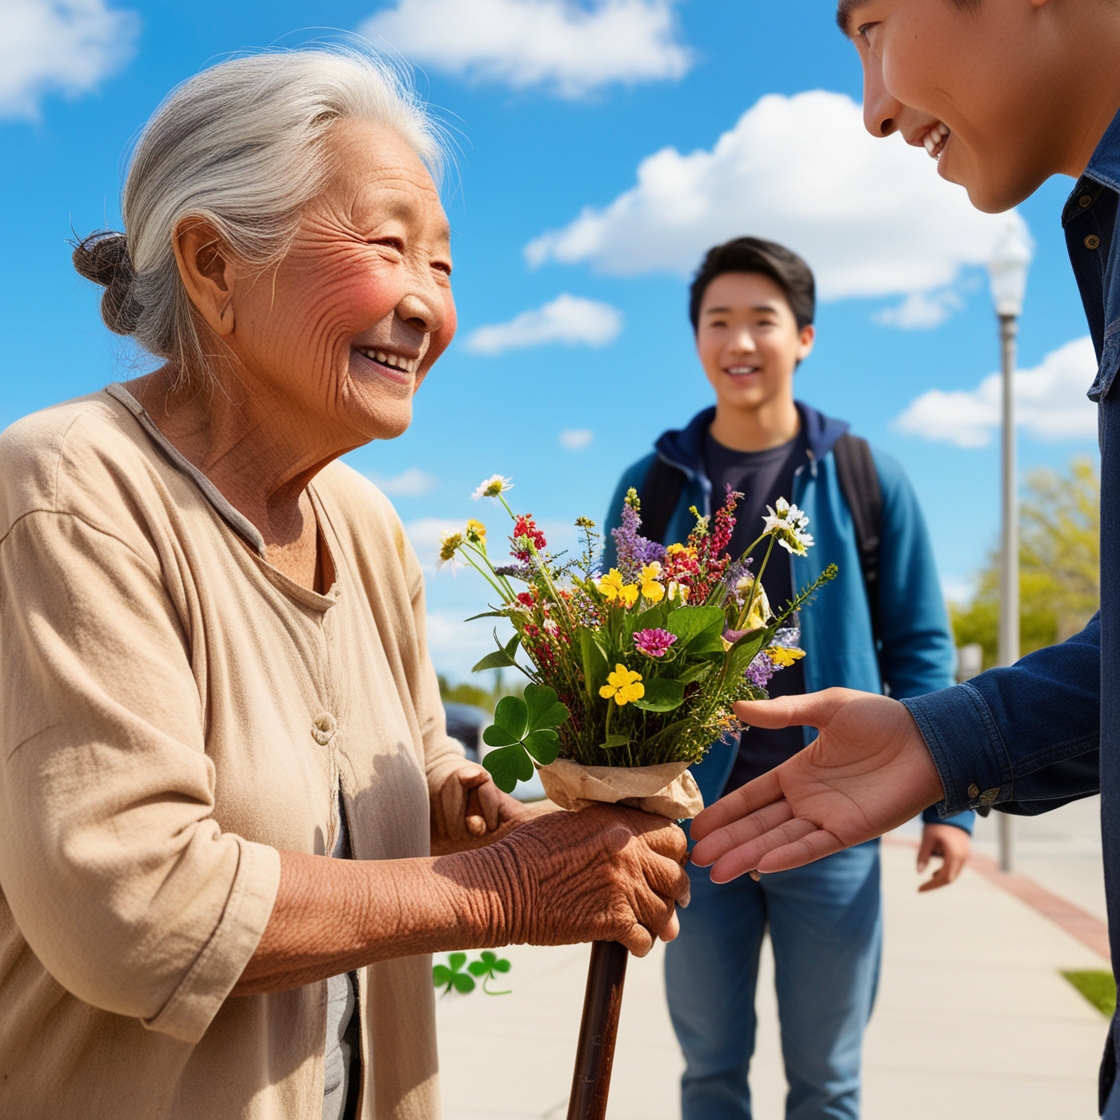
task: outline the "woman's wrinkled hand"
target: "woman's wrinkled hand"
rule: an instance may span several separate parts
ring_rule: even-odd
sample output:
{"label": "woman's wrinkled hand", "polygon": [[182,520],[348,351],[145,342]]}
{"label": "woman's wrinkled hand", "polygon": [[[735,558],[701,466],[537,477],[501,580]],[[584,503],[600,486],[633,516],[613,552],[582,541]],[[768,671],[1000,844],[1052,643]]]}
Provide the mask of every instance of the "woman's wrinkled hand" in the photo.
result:
{"label": "woman's wrinkled hand", "polygon": [[433,850],[442,853],[480,846],[492,842],[531,814],[521,803],[498,789],[489,773],[482,767],[473,763],[465,763],[446,779],[433,801],[431,818]]}
{"label": "woman's wrinkled hand", "polygon": [[678,932],[675,906],[688,904],[689,881],[683,866],[686,854],[685,833],[673,822],[638,810],[604,804],[575,812],[557,812],[530,819],[497,844],[476,855],[487,859],[489,875],[501,897],[504,941],[552,946],[609,939],[621,942],[638,957],[650,952],[656,937],[671,941]]}

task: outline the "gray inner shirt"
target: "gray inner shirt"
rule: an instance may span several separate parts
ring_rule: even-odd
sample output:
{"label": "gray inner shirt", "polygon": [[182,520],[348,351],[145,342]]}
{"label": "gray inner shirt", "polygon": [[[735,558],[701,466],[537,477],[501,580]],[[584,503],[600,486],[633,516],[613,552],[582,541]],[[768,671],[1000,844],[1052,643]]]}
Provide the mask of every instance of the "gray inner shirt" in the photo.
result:
{"label": "gray inner shirt", "polygon": [[[344,973],[327,979],[328,996],[326,1040],[324,1058],[324,1089],[323,1120],[343,1120],[348,1094],[350,1066],[358,1041],[350,1027],[356,1027],[357,985],[356,973]],[[339,832],[331,856],[335,858],[352,858],[342,796],[340,788],[338,792]]]}

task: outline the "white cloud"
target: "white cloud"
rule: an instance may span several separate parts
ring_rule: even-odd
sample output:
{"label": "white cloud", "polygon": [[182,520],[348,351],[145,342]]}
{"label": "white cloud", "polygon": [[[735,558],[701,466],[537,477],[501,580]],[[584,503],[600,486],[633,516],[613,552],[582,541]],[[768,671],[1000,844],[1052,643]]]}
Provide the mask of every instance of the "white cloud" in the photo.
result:
{"label": "white cloud", "polygon": [[371,480],[387,495],[395,497],[420,497],[432,490],[438,483],[438,479],[419,468],[411,467],[394,476],[385,477],[375,473],[371,475]]}
{"label": "white cloud", "polygon": [[912,292],[897,306],[882,309],[873,316],[874,320],[882,325],[897,327],[901,329],[931,329],[937,327],[963,306],[963,301],[959,294],[950,288],[936,293]]}
{"label": "white cloud", "polygon": [[[1097,408],[1084,395],[1095,377],[1097,364],[1091,339],[1087,336],[1068,343],[1046,355],[1039,366],[1015,373],[1015,412],[1017,425],[1039,439],[1054,440],[1095,437],[1097,430]],[[894,422],[896,430],[931,440],[948,442],[964,448],[986,447],[1001,424],[1001,379],[998,373],[987,376],[974,391],[953,391],[931,390],[914,400]]]}
{"label": "white cloud", "polygon": [[561,446],[568,450],[579,451],[586,449],[593,442],[594,434],[590,429],[568,429],[560,432],[559,439]]}
{"label": "white cloud", "polygon": [[[760,98],[712,148],[684,154],[669,146],[649,156],[638,167],[636,184],[602,209],[589,206],[565,228],[544,233],[525,248],[529,264],[590,262],[598,271],[620,275],[662,271],[689,274],[707,248],[736,235],[753,234],[782,242],[804,255],[815,270],[822,299],[933,292],[955,282],[964,266],[985,264],[995,240],[1008,221],[1022,223],[1017,215],[990,216],[973,209],[962,189],[941,180],[924,150],[907,147],[900,139],[874,140],[863,128],[860,107],[845,95],[819,90],[788,96],[773,94]],[[916,305],[905,316],[913,326],[922,318]]]}
{"label": "white cloud", "polygon": [[40,98],[51,89],[73,96],[90,91],[131,57],[141,21],[135,12],[107,8],[103,0],[0,0],[0,117],[37,118]]}
{"label": "white cloud", "polygon": [[597,347],[609,344],[619,335],[623,324],[622,314],[610,305],[564,294],[537,309],[523,312],[508,322],[483,326],[475,330],[467,340],[466,347],[471,352],[493,356],[510,349],[529,347],[552,343],[579,344]]}
{"label": "white cloud", "polygon": [[411,61],[469,79],[504,82],[517,89],[540,84],[565,97],[580,97],[608,83],[677,79],[691,66],[691,52],[678,41],[674,8],[678,0],[593,0],[590,9],[572,0],[396,0],[395,6],[376,13],[362,24],[358,31],[370,39],[383,38]]}

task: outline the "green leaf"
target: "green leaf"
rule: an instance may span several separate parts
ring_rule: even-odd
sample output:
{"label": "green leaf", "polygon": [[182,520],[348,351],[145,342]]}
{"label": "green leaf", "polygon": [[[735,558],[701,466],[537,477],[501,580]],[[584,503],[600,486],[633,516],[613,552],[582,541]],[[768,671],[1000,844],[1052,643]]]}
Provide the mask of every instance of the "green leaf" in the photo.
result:
{"label": "green leaf", "polygon": [[453,983],[457,991],[463,994],[468,994],[474,990],[476,986],[475,981],[468,975],[464,973],[456,973],[453,977]]}
{"label": "green leaf", "polygon": [[495,629],[494,634],[495,641],[498,646],[497,650],[489,654],[473,666],[471,671],[476,672],[491,669],[516,666],[515,654],[521,637],[515,634],[511,640],[504,646],[498,641]]}
{"label": "green leaf", "polygon": [[515,745],[503,746],[486,754],[482,761],[483,766],[492,776],[499,789],[506,793],[512,793],[518,781],[526,781],[532,778],[535,771],[531,760],[521,743]]}
{"label": "green leaf", "polygon": [[714,666],[709,660],[691,665],[682,672],[677,679],[684,685],[704,680],[713,670]]}
{"label": "green leaf", "polygon": [[665,628],[670,606],[668,599],[664,599],[659,603],[644,610],[635,617],[631,632],[635,632],[644,629]]}
{"label": "green leaf", "polygon": [[502,649],[491,653],[485,656],[472,667],[472,672],[479,672],[484,670],[509,667],[516,665],[515,659],[509,655]]}
{"label": "green leaf", "polygon": [[756,630],[746,634],[735,642],[728,654],[728,675],[737,676],[744,672],[772,635],[771,628]]}
{"label": "green leaf", "polygon": [[559,737],[556,731],[549,728],[542,728],[529,733],[523,741],[524,748],[540,765],[547,765],[554,762],[559,753],[560,745]]}
{"label": "green leaf", "polygon": [[696,654],[718,650],[722,651],[722,634],[725,622],[723,611],[717,607],[686,607],[677,608],[669,615],[666,628],[679,638],[674,652],[681,652],[687,648],[690,654]]}
{"label": "green leaf", "polygon": [[452,974],[451,970],[444,965],[440,964],[433,965],[433,982],[435,987],[440,987],[451,982]]}
{"label": "green leaf", "polygon": [[505,729],[496,725],[492,725],[484,729],[482,737],[485,744],[494,747],[501,747],[520,744],[521,740],[519,736],[512,735]]}
{"label": "green leaf", "polygon": [[486,975],[491,971],[491,967],[482,960],[477,960],[472,962],[468,966],[469,972],[475,977],[480,978]]}
{"label": "green leaf", "polygon": [[527,709],[527,723],[530,731],[558,727],[568,719],[570,714],[568,708],[558,701],[556,693],[551,687],[527,684],[524,691],[524,699]]}
{"label": "green leaf", "polygon": [[[493,967],[494,972],[503,973],[503,974],[509,972],[511,968],[511,963],[508,959],[500,958],[495,960]],[[487,956],[484,952],[483,957]]]}
{"label": "green leaf", "polygon": [[610,669],[606,655],[590,630],[581,629],[579,634],[585,681],[589,697],[593,699],[598,696],[598,691],[605,682]]}
{"label": "green leaf", "polygon": [[616,733],[607,736],[606,740],[600,744],[602,748],[610,750],[615,748],[627,746],[630,741],[630,735]]}
{"label": "green leaf", "polygon": [[657,712],[666,712],[674,710],[682,704],[684,697],[684,684],[678,679],[655,678],[644,681],[644,695],[642,699],[633,702],[634,706],[642,710]]}
{"label": "green leaf", "polygon": [[521,698],[514,696],[505,696],[498,702],[494,715],[494,724],[508,733],[511,737],[510,742],[519,742],[524,736],[528,728],[528,712],[526,704]]}
{"label": "green leaf", "polygon": [[449,955],[449,962],[452,972],[456,972],[460,971],[466,962],[467,958],[467,954],[463,952],[455,952]]}
{"label": "green leaf", "polygon": [[467,622],[490,617],[508,617],[510,612],[502,610],[492,610],[471,616],[465,620]]}

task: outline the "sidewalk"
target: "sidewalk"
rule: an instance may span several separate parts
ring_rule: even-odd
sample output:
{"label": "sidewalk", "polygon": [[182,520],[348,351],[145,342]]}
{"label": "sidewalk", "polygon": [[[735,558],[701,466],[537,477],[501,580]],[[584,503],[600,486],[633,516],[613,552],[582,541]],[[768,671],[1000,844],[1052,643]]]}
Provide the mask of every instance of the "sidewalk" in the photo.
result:
{"label": "sidewalk", "polygon": [[[935,1120],[963,1107],[994,1120],[1096,1117],[1096,1072],[1107,1022],[1058,974],[1061,969],[1107,968],[1103,958],[1030,906],[971,869],[949,889],[918,896],[912,830],[903,830],[883,845],[886,938],[882,982],[865,1049],[864,1120]],[[589,950],[585,947],[548,949],[517,946],[503,952],[514,964],[506,978],[514,994],[493,998],[481,995],[441,997],[438,1008],[445,1120],[564,1120]],[[677,1083],[682,1065],[664,1004],[660,945],[647,959],[630,961],[609,1110],[610,1120],[675,1120],[679,1115]],[[1047,876],[1045,885],[1087,909],[1097,905],[1091,823],[1097,805],[1082,803],[1046,817],[1018,822],[1019,871]],[[759,1043],[751,1075],[756,1120],[781,1120],[784,1096],[770,953],[766,947],[759,990]],[[994,852],[995,825],[991,817],[978,830],[978,849]]]}

